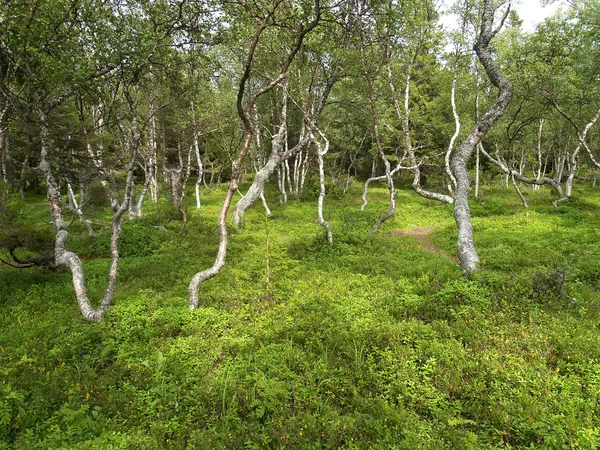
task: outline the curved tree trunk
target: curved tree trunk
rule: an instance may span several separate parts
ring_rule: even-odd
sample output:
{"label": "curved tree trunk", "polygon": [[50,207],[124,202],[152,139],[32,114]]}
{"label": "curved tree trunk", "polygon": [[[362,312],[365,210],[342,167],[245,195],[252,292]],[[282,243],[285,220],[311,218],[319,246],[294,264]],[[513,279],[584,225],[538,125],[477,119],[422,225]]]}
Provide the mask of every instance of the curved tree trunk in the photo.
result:
{"label": "curved tree trunk", "polygon": [[498,158],[498,159],[493,158],[483,147],[482,145],[478,145],[480,150],[486,158],[498,166],[507,176],[512,177],[524,183],[536,186],[549,185],[554,189],[558,196],[560,198],[564,197],[561,185],[553,179],[548,177],[534,178],[529,178],[510,168]]}
{"label": "curved tree trunk", "polygon": [[325,184],[325,177],[323,156],[328,152],[329,146],[329,141],[321,131],[317,129],[317,131],[321,137],[325,142],[325,147],[323,147],[320,142],[316,139],[312,130],[309,132],[311,139],[315,144],[317,148],[318,161],[319,167],[320,191],[318,202],[318,223],[324,228],[326,232],[328,242],[332,245],[333,241],[332,231],[330,224],[323,218],[323,204],[326,193]]}
{"label": "curved tree trunk", "polygon": [[[263,194],[264,190],[264,186],[270,176],[281,163],[284,159],[285,149],[285,143],[287,140],[287,111],[288,93],[287,82],[283,87],[283,93],[280,117],[280,125],[278,131],[272,140],[272,149],[269,158],[264,166],[257,171],[253,182],[247,192],[237,203],[234,209],[233,219],[233,223],[236,227],[240,226],[243,218],[248,208],[254,204]],[[281,181],[285,182],[285,178]]]}
{"label": "curved tree trunk", "polygon": [[[421,185],[421,178],[420,165],[417,161],[411,138],[410,127],[410,109],[409,105],[412,65],[409,66],[406,79],[406,85],[404,97],[404,112],[402,112],[400,105],[396,96],[396,92],[392,77],[391,68],[388,62],[387,66],[388,76],[388,84],[392,93],[394,108],[398,118],[401,122],[405,145],[411,163],[411,167],[414,172],[413,180],[411,186],[416,193],[427,199],[440,201],[447,204],[453,204],[453,198],[448,195],[426,190]],[[366,204],[366,197],[367,183],[365,186],[365,193],[363,196],[363,209]],[[375,180],[372,177],[370,181]]]}
{"label": "curved tree trunk", "polygon": [[198,291],[201,284],[217,275],[225,264],[228,240],[227,217],[233,196],[237,192],[243,162],[247,153],[250,149],[253,132],[253,127],[250,114],[259,96],[270,91],[284,79],[291,64],[302,45],[305,36],[318,25],[320,18],[320,2],[315,0],[315,19],[301,28],[300,32],[295,33],[294,40],[286,59],[282,65],[280,74],[265,86],[250,95],[245,105],[243,104],[246,87],[253,65],[255,51],[262,33],[267,27],[280,2],[256,24],[256,30],[250,44],[243,72],[238,89],[236,105],[238,114],[244,126],[244,134],[240,151],[232,163],[232,171],[228,189],[219,216],[219,247],[213,266],[195,274],[189,284],[188,291],[190,296],[189,303],[189,309],[196,309],[199,302]]}
{"label": "curved tree trunk", "polygon": [[[299,154],[305,150],[311,142],[310,133],[306,133],[303,127],[299,141],[293,148],[287,148],[287,107],[288,93],[286,84],[283,96],[279,130],[272,140],[270,156],[265,164],[257,172],[252,184],[245,195],[238,202],[235,207],[233,217],[233,224],[237,227],[241,226],[246,211],[260,198],[268,214],[271,214],[264,198],[264,186],[268,179],[274,171],[278,170],[278,185],[281,195],[279,203],[283,204],[287,202],[287,194],[285,184],[287,179],[290,190],[295,188],[290,184],[289,165],[284,165],[291,157]],[[315,125],[318,121],[319,116],[325,107],[330,92],[337,79],[337,74],[335,70],[333,75],[328,79],[321,95],[313,109],[313,117],[305,119]],[[308,153],[298,167],[298,182],[295,195],[301,195],[303,188],[307,170],[308,158]],[[305,109],[296,104],[306,115]]]}
{"label": "curved tree trunk", "polygon": [[82,263],[77,254],[67,249],[68,231],[63,217],[61,196],[57,182],[48,159],[49,153],[49,129],[47,123],[47,114],[42,110],[37,111],[39,120],[41,149],[40,162],[40,169],[45,179],[52,224],[55,235],[55,266],[67,266],[72,274],[72,280],[77,300],[81,313],[87,321],[94,322],[101,321],[112,301],[116,284],[119,258],[118,247],[118,239],[120,231],[121,218],[128,209],[133,181],[133,173],[140,137],[137,125],[137,116],[134,103],[130,103],[133,115],[132,124],[132,135],[129,142],[130,158],[127,170],[127,179],[123,200],[114,213],[111,227],[112,231],[110,248],[111,256],[111,265],[109,270],[108,281],[103,300],[98,308],[93,307],[88,295]]}
{"label": "curved tree trunk", "polygon": [[501,73],[497,63],[494,59],[488,46],[490,41],[500,29],[510,10],[510,3],[499,27],[493,31],[494,8],[492,0],[485,0],[483,6],[480,33],[474,49],[491,82],[500,91],[495,103],[486,110],[473,127],[452,158],[451,165],[456,181],[456,187],[454,201],[454,215],[458,230],[458,256],[462,267],[465,272],[470,272],[478,269],[479,258],[473,242],[472,224],[468,202],[468,196],[470,189],[470,181],[467,169],[467,163],[472,154],[475,147],[481,140],[487,131],[492,128],[512,99],[513,85]]}

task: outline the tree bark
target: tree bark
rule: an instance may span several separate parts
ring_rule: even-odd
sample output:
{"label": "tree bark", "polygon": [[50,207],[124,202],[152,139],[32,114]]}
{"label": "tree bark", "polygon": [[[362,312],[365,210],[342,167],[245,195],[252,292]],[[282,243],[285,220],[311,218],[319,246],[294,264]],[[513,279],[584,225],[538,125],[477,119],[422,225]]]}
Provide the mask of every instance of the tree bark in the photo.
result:
{"label": "tree bark", "polygon": [[[404,111],[402,111],[396,95],[395,87],[392,78],[391,68],[388,62],[387,66],[388,76],[388,82],[392,95],[394,107],[397,117],[401,123],[405,146],[407,152],[411,163],[411,168],[414,172],[413,180],[411,186],[416,193],[425,198],[432,200],[436,200],[446,204],[453,204],[453,199],[451,196],[426,190],[421,185],[421,178],[420,165],[417,161],[414,148],[412,145],[412,140],[410,130],[410,109],[409,105],[410,93],[410,85],[412,74],[412,64],[410,64],[407,71],[406,84],[404,95]],[[366,196],[367,182],[365,185],[365,193],[363,196],[363,209],[366,204]],[[398,167],[391,172],[395,173]],[[370,179],[372,182],[375,178]]]}
{"label": "tree bark", "polygon": [[67,189],[69,201],[73,206],[72,211],[76,214],[80,221],[85,227],[90,237],[94,237],[95,234],[90,224],[89,220],[86,219],[82,211],[80,206],[77,201],[74,194],[71,183],[67,181]]}
{"label": "tree bark", "polygon": [[[380,124],[379,116],[376,103],[375,88],[374,89],[375,76],[369,70],[367,63],[367,57],[365,53],[365,40],[362,25],[360,31],[360,52],[363,74],[367,83],[367,90],[373,125],[372,123],[376,146],[377,153],[374,157],[374,162],[373,169],[375,169],[375,161],[379,158],[383,161],[385,172],[385,177],[389,193],[389,206],[388,210],[380,215],[371,230],[371,234],[375,234],[386,220],[393,216],[396,209],[396,192],[393,178],[391,174],[391,166],[384,152],[379,128]],[[359,13],[359,19],[363,20],[363,12],[362,7]],[[376,73],[380,70],[376,67]],[[372,174],[372,179],[376,177]]]}
{"label": "tree bark", "polygon": [[[287,148],[287,112],[288,90],[287,83],[284,85],[279,130],[272,139],[270,156],[265,164],[256,174],[252,184],[243,198],[239,200],[234,209],[233,224],[237,227],[241,226],[246,211],[260,198],[264,198],[264,185],[273,172],[277,170],[277,177],[281,205],[287,203],[286,180],[288,181],[288,188],[293,191],[294,187],[290,184],[289,165],[284,164],[292,157],[302,153],[309,145],[311,141],[310,134],[306,133],[303,125],[298,143],[292,148]],[[334,75],[328,79],[321,95],[313,106],[313,117],[305,119],[314,124],[318,123],[319,116],[325,107],[330,92],[337,78],[334,70]],[[308,165],[308,155],[307,153],[299,167],[300,172],[298,174],[299,184],[295,195],[301,195],[302,193]],[[297,105],[306,116],[306,109]],[[266,209],[270,215],[270,211],[266,205]]]}
{"label": "tree bark", "polygon": [[[287,114],[288,92],[287,83],[285,83],[282,90],[283,91],[280,115],[280,123],[279,128],[272,140],[271,146],[272,148],[271,153],[265,165],[257,171],[252,184],[246,193],[237,203],[234,209],[233,218],[233,224],[237,227],[241,226],[242,220],[247,210],[254,202],[260,198],[264,191],[264,186],[266,182],[275,169],[284,161],[285,147],[285,143],[287,140]],[[281,183],[285,183],[285,176],[281,176],[279,185],[281,190]],[[285,171],[285,166],[281,165],[281,170]]]}
{"label": "tree bark", "polygon": [[264,18],[257,22],[255,33],[250,43],[246,61],[237,94],[237,111],[244,127],[244,133],[240,151],[232,163],[232,173],[228,188],[219,216],[219,248],[213,266],[195,274],[190,282],[188,290],[190,295],[189,308],[193,309],[197,308],[199,302],[198,291],[201,284],[217,275],[224,265],[226,260],[228,236],[227,223],[227,216],[233,196],[238,188],[242,164],[251,145],[253,127],[250,115],[258,97],[270,91],[282,81],[287,74],[289,67],[302,45],[305,36],[318,25],[320,18],[320,2],[315,0],[315,19],[294,34],[294,41],[278,76],[265,86],[250,95],[244,107],[244,95],[253,65],[255,51],[262,33],[267,27],[272,16],[281,2],[276,3],[273,10],[267,12]]}
{"label": "tree bark", "polygon": [[463,271],[470,272],[478,269],[479,257],[474,245],[471,218],[468,202],[468,196],[470,189],[470,181],[467,169],[467,163],[472,154],[475,147],[481,140],[485,134],[498,120],[512,99],[513,88],[509,80],[503,76],[489,48],[489,43],[501,27],[510,10],[510,3],[498,29],[493,30],[494,8],[492,0],[485,0],[482,9],[481,27],[479,37],[473,47],[491,82],[499,91],[497,99],[477,121],[452,158],[451,167],[457,182],[454,200],[454,215],[458,230],[458,255]]}
{"label": "tree bark", "polygon": [[40,157],[40,169],[46,181],[47,196],[50,209],[51,220],[55,237],[55,266],[65,266],[72,272],[72,280],[78,304],[83,317],[89,322],[98,322],[102,320],[112,301],[116,284],[119,258],[118,246],[121,218],[128,208],[133,180],[133,171],[140,138],[137,126],[137,115],[135,109],[133,110],[132,131],[132,138],[130,144],[130,158],[127,173],[127,179],[123,201],[114,213],[112,223],[112,231],[110,248],[111,254],[111,265],[109,270],[108,281],[103,300],[98,308],[93,307],[88,295],[82,263],[77,254],[67,249],[68,232],[66,223],[63,218],[60,191],[49,161],[49,130],[47,122],[47,113],[39,108],[37,114],[39,119],[41,152]]}
{"label": "tree bark", "polygon": [[332,245],[333,241],[332,231],[330,224],[323,218],[323,204],[326,193],[325,182],[325,178],[323,156],[328,152],[329,146],[329,141],[326,137],[320,130],[316,129],[316,130],[325,143],[324,148],[315,136],[313,130],[309,130],[310,138],[315,144],[317,150],[319,169],[320,191],[318,202],[318,223],[325,229],[328,242]]}

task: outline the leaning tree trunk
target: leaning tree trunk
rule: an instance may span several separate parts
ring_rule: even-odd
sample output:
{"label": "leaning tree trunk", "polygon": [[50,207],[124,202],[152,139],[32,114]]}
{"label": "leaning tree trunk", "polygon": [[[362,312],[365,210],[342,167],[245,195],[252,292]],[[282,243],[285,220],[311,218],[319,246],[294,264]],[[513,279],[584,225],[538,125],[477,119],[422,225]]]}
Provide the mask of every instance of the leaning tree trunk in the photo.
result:
{"label": "leaning tree trunk", "polygon": [[493,30],[494,8],[492,0],[485,0],[483,7],[480,34],[474,46],[475,51],[491,82],[499,91],[498,97],[495,103],[487,109],[475,124],[452,158],[451,166],[456,180],[456,187],[454,201],[454,215],[458,230],[458,254],[461,265],[465,272],[470,272],[478,269],[479,258],[473,240],[472,224],[468,200],[468,196],[470,189],[470,181],[467,169],[467,163],[477,145],[501,116],[512,99],[513,87],[509,80],[502,75],[497,64],[489,48],[489,43],[500,29],[510,10],[510,3],[498,29]]}
{"label": "leaning tree trunk", "polygon": [[[253,182],[245,195],[239,200],[234,209],[233,219],[233,223],[236,227],[240,226],[243,218],[248,208],[260,198],[264,191],[264,186],[266,182],[275,169],[284,161],[285,147],[285,143],[287,140],[287,114],[288,92],[287,83],[284,83],[280,117],[280,125],[278,130],[272,140],[272,148],[270,156],[265,165],[257,171]],[[281,182],[285,183],[285,176],[282,176]],[[282,164],[281,169],[286,169]]]}
{"label": "leaning tree trunk", "polygon": [[201,284],[217,275],[225,264],[228,240],[227,215],[234,195],[238,189],[242,165],[251,145],[253,130],[250,114],[259,96],[269,92],[284,79],[292,62],[302,45],[305,36],[318,25],[320,18],[320,2],[315,0],[315,19],[295,33],[294,40],[286,59],[281,68],[280,74],[265,86],[250,94],[245,106],[243,102],[245,97],[244,95],[254,62],[254,54],[262,33],[267,27],[276,9],[267,13],[263,19],[257,22],[256,31],[250,43],[246,61],[238,89],[236,105],[238,114],[244,126],[244,134],[240,150],[232,164],[232,172],[226,195],[218,218],[219,230],[219,248],[214,262],[212,266],[194,275],[191,280],[188,289],[190,297],[189,304],[190,309],[196,309],[199,302],[198,291]]}
{"label": "leaning tree trunk", "polygon": [[506,163],[502,161],[500,157],[497,154],[497,159],[493,158],[484,148],[480,143],[478,147],[482,154],[489,160],[496,165],[505,173],[507,177],[512,177],[521,182],[535,186],[550,185],[555,191],[560,199],[564,197],[561,185],[553,179],[548,177],[534,178],[529,178],[512,169],[510,169]]}
{"label": "leaning tree trunk", "polygon": [[[311,142],[309,133],[305,133],[304,124],[298,142],[293,148],[287,148],[287,102],[288,96],[287,83],[284,83],[282,106],[280,118],[280,127],[277,134],[273,137],[271,154],[263,167],[258,170],[251,186],[243,198],[238,201],[234,210],[233,225],[239,227],[248,208],[258,200],[264,193],[264,185],[273,172],[277,169],[278,185],[281,196],[279,201],[282,205],[287,202],[287,194],[285,186],[286,180],[290,180],[289,175],[289,165],[284,165],[290,158],[304,151]],[[330,91],[337,79],[336,72],[328,79],[317,105],[313,109],[313,117],[308,120],[316,124],[320,115],[326,104]],[[299,176],[299,186],[297,195],[301,196],[308,167],[308,154],[306,154]],[[288,183],[288,188],[293,189],[292,185]],[[303,108],[297,105],[302,110]]]}

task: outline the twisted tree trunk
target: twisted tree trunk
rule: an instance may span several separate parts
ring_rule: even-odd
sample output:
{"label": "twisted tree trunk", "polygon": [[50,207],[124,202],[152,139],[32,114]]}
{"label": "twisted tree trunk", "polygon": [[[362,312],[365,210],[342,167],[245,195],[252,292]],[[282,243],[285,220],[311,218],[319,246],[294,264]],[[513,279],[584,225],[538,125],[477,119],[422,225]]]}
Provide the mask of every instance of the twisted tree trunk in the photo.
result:
{"label": "twisted tree trunk", "polygon": [[475,51],[491,82],[499,91],[498,97],[493,105],[488,108],[475,124],[452,158],[451,167],[456,179],[456,187],[454,201],[454,215],[458,230],[458,256],[462,267],[465,272],[470,272],[478,269],[479,258],[473,242],[472,224],[468,202],[468,196],[470,189],[470,181],[467,169],[467,163],[477,145],[501,116],[512,99],[513,87],[509,80],[502,75],[497,64],[489,48],[489,43],[501,28],[510,10],[510,2],[498,29],[493,30],[494,8],[492,0],[485,0],[483,6],[480,33],[474,47]]}

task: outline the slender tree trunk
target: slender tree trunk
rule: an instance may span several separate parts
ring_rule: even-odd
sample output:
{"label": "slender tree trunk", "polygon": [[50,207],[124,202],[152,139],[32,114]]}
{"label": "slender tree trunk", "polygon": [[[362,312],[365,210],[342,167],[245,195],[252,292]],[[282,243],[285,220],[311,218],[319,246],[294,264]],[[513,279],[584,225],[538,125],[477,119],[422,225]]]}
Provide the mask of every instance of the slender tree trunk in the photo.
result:
{"label": "slender tree trunk", "polygon": [[85,319],[91,322],[99,322],[103,317],[112,301],[116,284],[119,258],[118,247],[118,240],[122,215],[127,211],[133,180],[133,170],[139,142],[139,133],[137,129],[137,114],[133,110],[132,131],[132,139],[130,143],[130,158],[127,170],[127,181],[123,200],[113,217],[112,224],[111,249],[111,265],[109,271],[108,281],[103,300],[98,308],[93,307],[88,296],[82,262],[76,253],[67,250],[68,230],[63,217],[60,191],[49,161],[49,131],[46,112],[41,109],[37,111],[39,120],[41,153],[40,158],[40,169],[46,181],[47,195],[53,229],[56,237],[55,246],[55,266],[67,266],[72,274],[73,285],[80,310]]}
{"label": "slender tree trunk", "polygon": [[[288,88],[285,82],[283,88],[283,93],[278,132],[273,137],[271,143],[271,153],[266,163],[258,170],[251,186],[246,194],[239,200],[234,209],[233,222],[234,226],[241,226],[243,218],[248,208],[258,200],[264,192],[264,185],[273,172],[277,169],[277,183],[280,194],[280,204],[284,205],[287,201],[286,180],[288,181],[288,188],[294,192],[294,188],[290,180],[288,159],[301,153],[307,148],[311,141],[309,134],[305,132],[305,125],[302,126],[298,143],[292,149],[287,146],[288,137],[287,118]],[[337,78],[333,76],[328,79],[321,95],[313,106],[313,117],[306,120],[316,123],[320,114],[324,108],[329,94]],[[301,195],[302,193],[309,162],[308,154],[306,154],[300,166],[299,185],[295,195]],[[305,113],[305,108],[300,107]],[[270,215],[270,210],[266,208]]]}
{"label": "slender tree trunk", "polygon": [[363,31],[361,27],[360,34],[360,52],[363,71],[363,74],[367,83],[368,98],[373,122],[373,131],[377,150],[377,154],[383,162],[385,171],[385,180],[386,178],[389,194],[389,206],[388,210],[380,215],[371,230],[371,234],[375,234],[386,220],[393,216],[396,209],[396,192],[392,175],[391,174],[391,166],[384,152],[379,128],[380,124],[379,116],[377,108],[374,84],[374,75],[370,73],[367,62],[367,58],[365,52],[365,47]]}
{"label": "slender tree trunk", "polygon": [[142,213],[143,203],[145,198],[146,192],[147,194],[149,184],[149,180],[146,179],[138,199],[135,207],[136,211],[135,213],[135,217],[138,218],[142,217]]}
{"label": "slender tree trunk", "polygon": [[[286,176],[287,184],[290,190],[290,194],[295,195],[292,182],[291,181],[290,174],[289,159],[286,159],[281,163],[285,165],[285,172]],[[290,149],[287,148],[287,142],[286,145],[286,151]]]}
{"label": "slender tree trunk", "polygon": [[232,171],[228,189],[219,216],[219,248],[214,262],[212,266],[194,275],[189,285],[190,300],[189,305],[190,309],[196,309],[199,303],[198,292],[201,283],[217,275],[225,264],[228,238],[227,221],[227,216],[233,196],[238,189],[241,170],[244,159],[251,146],[253,127],[250,115],[259,95],[267,93],[282,81],[286,74],[290,65],[301,47],[306,34],[316,27],[320,20],[320,2],[315,0],[315,19],[295,33],[292,47],[281,69],[280,75],[274,79],[267,85],[258,91],[250,95],[246,105],[243,104],[245,90],[253,65],[255,51],[262,33],[266,28],[275,10],[268,12],[266,16],[257,22],[256,31],[250,43],[243,74],[240,81],[237,97],[237,112],[244,126],[244,133],[240,151],[232,163]]}
{"label": "slender tree trunk", "polygon": [[257,171],[253,182],[247,192],[237,203],[234,209],[233,218],[233,224],[237,227],[241,226],[242,220],[247,210],[256,200],[260,198],[264,191],[264,186],[266,182],[275,169],[279,166],[278,179],[279,188],[282,195],[285,191],[285,176],[280,172],[285,170],[285,166],[281,164],[285,150],[285,143],[287,140],[287,114],[288,92],[287,83],[283,87],[283,92],[279,124],[279,128],[272,140],[272,149],[269,158],[264,166]]}
{"label": "slender tree trunk", "polygon": [[320,136],[325,141],[325,146],[323,147],[320,142],[316,139],[312,130],[309,131],[311,139],[315,144],[317,148],[317,152],[319,168],[320,190],[318,201],[318,223],[325,229],[328,242],[332,245],[333,241],[332,231],[330,224],[323,218],[323,204],[326,193],[325,182],[325,178],[323,157],[328,152],[329,146],[329,141],[321,131],[316,129]]}
{"label": "slender tree trunk", "polygon": [[475,184],[475,190],[474,194],[476,198],[479,196],[480,173],[480,149],[481,143],[479,143],[476,148],[476,163]]}
{"label": "slender tree trunk", "polygon": [[204,169],[202,161],[200,154],[199,141],[199,135],[196,124],[194,103],[191,101],[191,107],[193,118],[193,144],[196,160],[198,171],[198,176],[195,184],[195,188],[196,208],[200,209],[201,205],[200,192],[200,186],[204,173]]}
{"label": "slender tree trunk", "polygon": [[86,219],[75,197],[72,187],[71,183],[67,181],[67,189],[69,201],[72,205],[72,211],[76,214],[80,221],[85,227],[90,237],[94,237],[95,234],[90,224],[89,220]]}
{"label": "slender tree trunk", "polygon": [[26,197],[25,196],[24,192],[26,187],[26,181],[27,173],[29,169],[29,157],[27,154],[21,166],[21,171],[18,185],[18,189],[20,197],[22,200]]}
{"label": "slender tree trunk", "polygon": [[522,182],[527,184],[540,186],[545,185],[550,185],[555,191],[559,199],[564,197],[562,188],[560,183],[553,179],[548,177],[541,177],[540,179],[534,178],[529,178],[522,175],[518,172],[509,168],[507,164],[502,161],[497,155],[496,159],[487,153],[481,144],[480,149],[481,153],[492,162],[498,166],[507,176],[512,177]]}
{"label": "slender tree trunk", "polygon": [[[459,50],[457,45],[456,53],[455,55],[456,59],[451,91],[451,102],[452,110],[455,122],[455,131],[451,138],[445,157],[445,169],[450,181],[447,186],[448,192],[453,195],[454,188],[456,185],[456,180],[452,172],[450,165],[451,157],[455,141],[460,132],[460,118],[457,112],[455,97],[458,74],[458,62]],[[479,166],[479,154],[477,151],[477,171],[475,196],[477,197],[479,184],[478,172]]]}
{"label": "slender tree trunk", "polygon": [[8,105],[4,104],[0,106],[0,154],[1,152],[0,167],[2,181],[8,184],[12,184],[12,167],[11,162],[10,147],[8,123]]}
{"label": "slender tree trunk", "polygon": [[[543,160],[542,155],[542,135],[544,122],[544,118],[540,119],[540,124],[538,129],[537,138],[537,143],[538,165],[536,179],[541,179],[542,177]],[[538,190],[540,185],[534,186],[534,190]]]}
{"label": "slender tree trunk", "polygon": [[[492,0],[485,0],[482,9],[481,25],[479,37],[473,47],[491,82],[499,91],[497,101],[486,110],[473,127],[468,135],[452,158],[451,167],[457,182],[454,200],[454,215],[458,230],[458,254],[461,265],[465,273],[477,270],[479,261],[479,257],[474,246],[470,211],[468,203],[468,196],[470,189],[470,181],[467,169],[467,163],[474,149],[486,133],[496,122],[512,99],[513,88],[510,82],[501,73],[498,66],[489,49],[488,45],[500,28],[493,30],[494,7]],[[507,10],[500,26],[502,25],[510,9],[510,3]]]}
{"label": "slender tree trunk", "polygon": [[[113,212],[117,211],[119,204],[116,192],[114,188],[114,180],[105,166],[103,160],[103,149],[102,144],[99,144],[96,152],[94,152],[90,141],[89,134],[84,123],[83,130],[86,148],[88,154],[92,162],[98,173],[101,185],[104,187],[107,193]],[[94,117],[94,124],[96,129],[101,130],[104,126],[100,108],[99,106],[96,111],[97,117]],[[83,110],[80,110],[80,119],[83,124],[85,121]]]}
{"label": "slender tree trunk", "polygon": [[525,208],[528,208],[528,204],[520,189],[515,181],[515,175],[513,174],[511,174],[511,181],[514,188],[521,200]]}
{"label": "slender tree trunk", "polygon": [[[417,161],[414,149],[412,145],[412,140],[410,130],[410,109],[409,105],[410,93],[410,85],[412,74],[412,64],[408,66],[406,81],[406,85],[404,95],[404,110],[403,112],[396,96],[396,92],[392,77],[391,67],[389,63],[387,64],[388,80],[388,84],[392,93],[394,108],[398,118],[401,123],[406,151],[407,151],[411,165],[410,169],[414,171],[413,179],[411,186],[416,193],[427,199],[440,201],[447,204],[453,204],[453,199],[451,196],[426,190],[421,185],[421,178],[420,165]],[[365,193],[363,196],[363,210],[366,205],[366,194],[368,185],[366,182],[365,187]],[[399,164],[393,172],[400,168]],[[377,179],[372,177],[370,180]]]}

